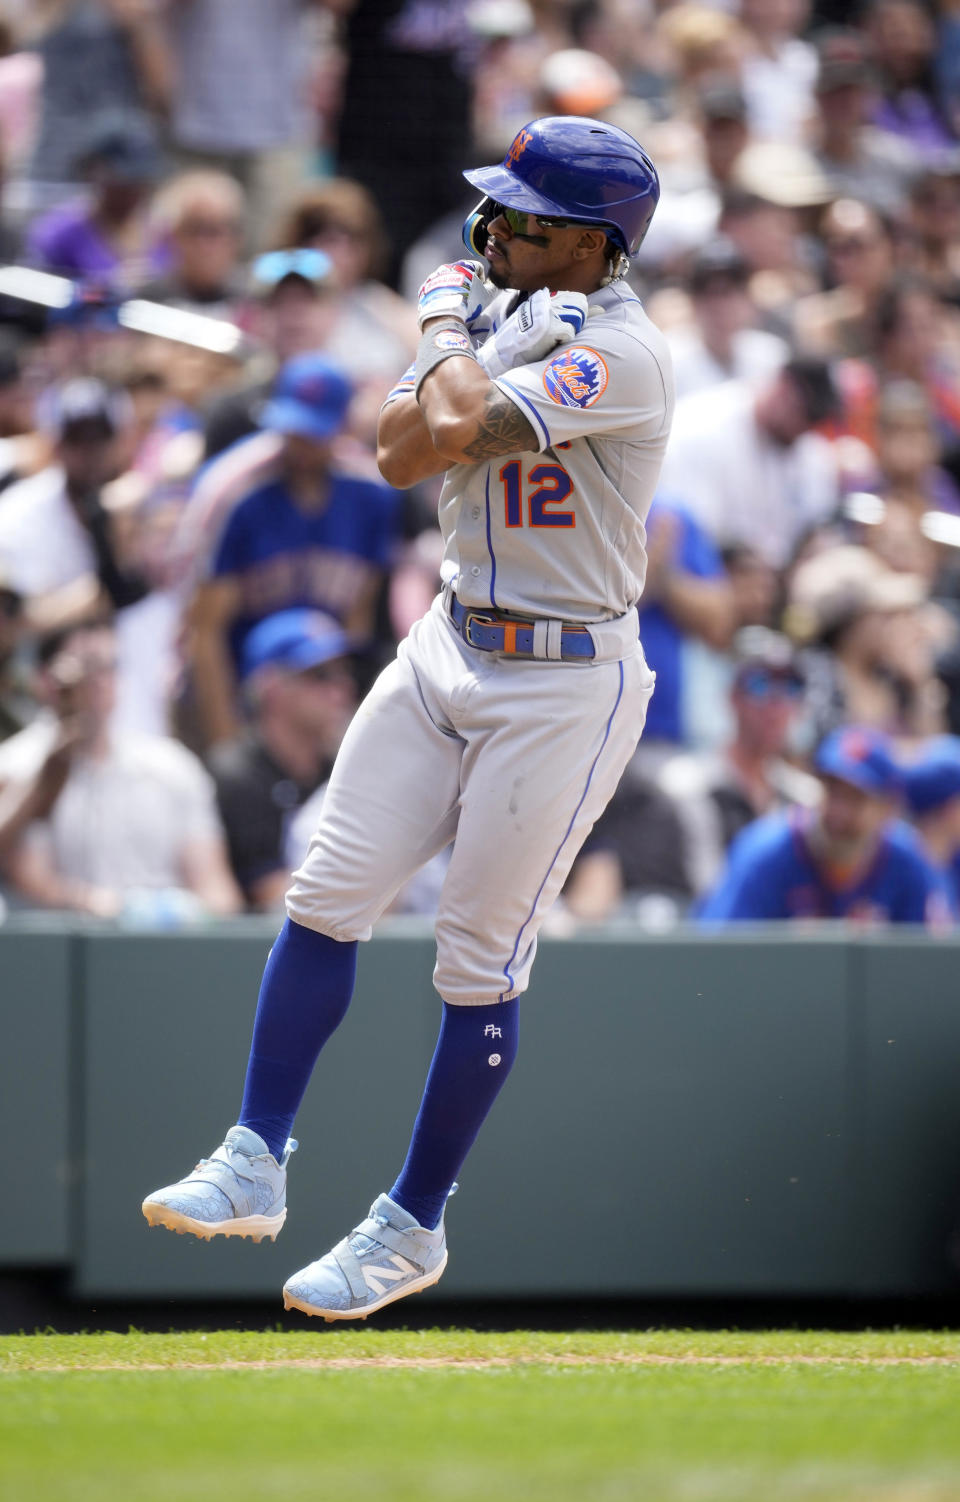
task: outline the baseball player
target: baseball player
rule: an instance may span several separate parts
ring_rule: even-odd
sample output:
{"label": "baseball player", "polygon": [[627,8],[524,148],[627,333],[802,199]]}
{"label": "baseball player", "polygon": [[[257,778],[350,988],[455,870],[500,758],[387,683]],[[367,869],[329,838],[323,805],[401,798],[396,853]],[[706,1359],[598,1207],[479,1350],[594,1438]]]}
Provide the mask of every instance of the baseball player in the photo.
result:
{"label": "baseball player", "polygon": [[419,355],[380,413],[379,456],[383,476],[400,487],[445,471],[439,514],[445,545],[442,593],[412,631],[355,716],[338,755],[316,835],[287,895],[288,919],[266,963],[241,1113],[222,1146],[182,1181],[148,1196],[143,1208],[149,1223],[199,1235],[275,1236],[284,1222],[286,1168],[296,1143],[288,1136],[317,1055],[345,1013],[353,987],[357,949],[402,883],[437,851],[454,843],[438,912],[435,983],[443,1002],[442,1028],[400,1177],[349,1236],[285,1283],[284,1304],[330,1320],[362,1317],[439,1280],[447,1260],[443,1210],[458,1172],[516,1057],[519,997],[527,987],[540,927],[586,835],[613,792],[641,733],[654,681],[639,644],[636,606],[645,573],[645,524],[671,421],[672,381],[666,346],[622,275],[645,234],[660,194],[656,172],[643,150],[625,132],[596,120],[561,116],[537,119],[520,131],[500,165],[464,174],[484,196],[465,226],[465,241],[478,259],[441,266],[421,288]]}

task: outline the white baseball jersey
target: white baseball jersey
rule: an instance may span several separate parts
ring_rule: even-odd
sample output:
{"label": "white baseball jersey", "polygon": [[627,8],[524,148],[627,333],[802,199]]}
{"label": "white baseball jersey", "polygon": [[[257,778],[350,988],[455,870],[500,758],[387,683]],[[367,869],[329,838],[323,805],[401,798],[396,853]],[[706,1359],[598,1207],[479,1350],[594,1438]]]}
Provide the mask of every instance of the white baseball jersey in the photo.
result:
{"label": "white baseball jersey", "polygon": [[[509,999],[526,990],[540,927],[591,827],[609,800],[640,737],[654,682],[640,646],[634,605],[642,591],[645,563],[645,524],[669,428],[673,389],[665,344],[626,285],[614,284],[589,297],[592,313],[579,336],[543,360],[509,370],[496,383],[531,420],[540,449],[449,470],[439,502],[447,581],[466,605],[588,625],[595,647],[594,659],[548,660],[482,651],[462,640],[441,598],[416,625],[356,713],[333,769],[317,832],[286,899],[290,919],[340,940],[365,939],[399,887],[435,853],[454,842],[438,908],[436,986],[444,1000],[465,1006]],[[508,315],[516,294],[505,292],[487,308],[484,336]],[[409,372],[391,395],[412,389]]]}
{"label": "white baseball jersey", "polygon": [[[577,622],[596,622],[624,614],[638,602],[646,570],[645,524],[662,462],[673,411],[673,384],[668,346],[629,287],[620,280],[589,295],[589,316],[580,337],[555,349],[546,359],[505,372],[495,382],[529,419],[540,449],[475,465],[456,465],[446,474],[439,505],[439,521],[445,547],[442,574],[464,604]],[[516,292],[500,292],[471,328],[477,344],[502,324],[517,301]],[[409,371],[390,397],[413,388]]]}

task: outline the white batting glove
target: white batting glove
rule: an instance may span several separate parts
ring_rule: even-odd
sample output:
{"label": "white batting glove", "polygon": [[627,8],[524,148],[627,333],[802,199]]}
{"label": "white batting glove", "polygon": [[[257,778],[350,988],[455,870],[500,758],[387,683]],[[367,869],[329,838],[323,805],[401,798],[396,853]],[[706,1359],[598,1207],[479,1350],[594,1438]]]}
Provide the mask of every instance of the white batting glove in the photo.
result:
{"label": "white batting glove", "polygon": [[418,294],[418,323],[421,331],[426,320],[441,316],[461,318],[470,327],[496,294],[497,289],[486,281],[486,265],[477,261],[464,260],[439,266],[423,283]]}
{"label": "white batting glove", "polygon": [[555,347],[576,337],[581,331],[587,318],[588,308],[586,297],[582,293],[560,292],[552,294],[544,287],[533,293],[478,350],[478,358],[491,380],[510,369],[542,359]]}

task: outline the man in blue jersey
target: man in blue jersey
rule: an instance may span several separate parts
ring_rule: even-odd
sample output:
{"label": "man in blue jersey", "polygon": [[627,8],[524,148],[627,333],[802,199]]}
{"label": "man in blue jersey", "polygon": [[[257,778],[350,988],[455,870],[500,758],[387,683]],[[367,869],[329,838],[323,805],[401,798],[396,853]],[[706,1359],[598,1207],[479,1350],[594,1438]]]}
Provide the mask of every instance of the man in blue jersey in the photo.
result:
{"label": "man in blue jersey", "polygon": [[250,489],[231,510],[213,555],[209,576],[197,589],[190,614],[190,651],[197,706],[208,746],[234,740],[241,730],[236,703],[237,668],[247,633],[268,616],[291,609],[320,610],[333,617],[358,644],[372,637],[376,602],[399,535],[401,493],[376,478],[346,473],[335,465],[331,445],[346,425],[353,390],[344,373],[322,354],[310,353],[293,358],[284,366],[261,417],[261,427],[283,438],[274,462],[259,472]]}
{"label": "man in blue jersey", "polygon": [[700,911],[703,922],[829,918],[871,923],[941,923],[948,919],[941,885],[914,832],[896,817],[903,792],[903,777],[887,738],[873,730],[846,727],[829,734],[818,750],[814,763],[823,785],[823,798],[818,810],[775,813],[747,827],[734,842],[726,870]]}
{"label": "man in blue jersey", "polygon": [[941,879],[945,897],[954,921],[960,918],[960,737],[942,734],[926,742],[917,758],[906,766],[904,775],[907,806],[927,857]]}

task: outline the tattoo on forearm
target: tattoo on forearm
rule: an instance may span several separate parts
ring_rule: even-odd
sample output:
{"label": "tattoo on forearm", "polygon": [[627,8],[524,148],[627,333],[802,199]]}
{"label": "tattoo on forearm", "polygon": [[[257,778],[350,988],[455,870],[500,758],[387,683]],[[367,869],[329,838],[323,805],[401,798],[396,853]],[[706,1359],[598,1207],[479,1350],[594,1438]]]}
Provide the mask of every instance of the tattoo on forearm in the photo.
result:
{"label": "tattoo on forearm", "polygon": [[462,450],[469,461],[478,462],[504,454],[536,449],[537,445],[531,424],[513,401],[494,386],[486,396],[484,413],[478,423],[477,436]]}

